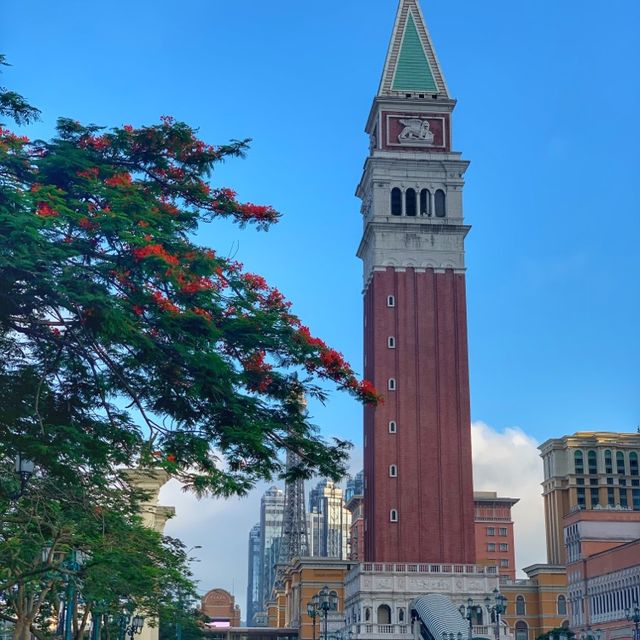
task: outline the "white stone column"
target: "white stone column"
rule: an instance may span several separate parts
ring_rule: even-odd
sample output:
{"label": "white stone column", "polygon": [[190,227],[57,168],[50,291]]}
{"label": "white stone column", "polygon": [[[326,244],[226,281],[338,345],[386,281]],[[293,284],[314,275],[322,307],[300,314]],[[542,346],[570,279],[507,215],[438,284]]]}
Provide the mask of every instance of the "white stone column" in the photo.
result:
{"label": "white stone column", "polygon": [[[147,498],[141,504],[141,514],[144,525],[162,534],[167,520],[175,515],[175,508],[170,506],[163,506],[158,504],[159,493],[162,486],[167,483],[170,477],[164,470],[156,469],[136,469],[126,469],[125,474],[128,480],[134,487],[143,491],[147,494]],[[149,625],[150,620],[146,618],[142,632],[136,636],[136,640],[159,640],[158,620],[153,620],[154,627]]]}

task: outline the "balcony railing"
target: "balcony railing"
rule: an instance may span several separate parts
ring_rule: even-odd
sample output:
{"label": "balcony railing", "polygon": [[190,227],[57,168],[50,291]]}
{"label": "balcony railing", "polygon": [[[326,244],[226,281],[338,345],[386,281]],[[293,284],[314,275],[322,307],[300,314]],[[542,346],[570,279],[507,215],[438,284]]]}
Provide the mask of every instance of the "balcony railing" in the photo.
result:
{"label": "balcony railing", "polygon": [[378,635],[410,635],[411,633],[410,625],[406,624],[383,624],[363,623],[354,624],[356,636],[369,635],[373,636]]}
{"label": "balcony railing", "polygon": [[361,573],[410,573],[433,574],[485,574],[494,575],[498,573],[498,566],[484,566],[461,564],[416,564],[412,563],[408,564],[400,563],[362,563],[359,567]]}

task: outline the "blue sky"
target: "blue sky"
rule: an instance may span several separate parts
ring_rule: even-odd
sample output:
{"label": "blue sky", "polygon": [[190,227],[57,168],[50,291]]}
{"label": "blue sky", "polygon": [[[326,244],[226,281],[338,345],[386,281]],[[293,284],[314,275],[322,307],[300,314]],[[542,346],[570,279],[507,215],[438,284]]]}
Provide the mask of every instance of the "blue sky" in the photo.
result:
{"label": "blue sky", "polygon": [[[640,422],[639,258],[640,206],[638,175],[640,85],[638,81],[640,4],[635,0],[598,1],[514,0],[422,0],[422,7],[451,92],[460,101],[454,115],[454,146],[471,162],[465,190],[465,215],[473,228],[467,240],[469,327],[472,416],[499,431],[517,425],[537,441],[581,430],[634,430]],[[235,188],[243,199],[275,206],[284,213],[283,221],[265,235],[217,223],[201,230],[200,241],[232,254],[284,291],[304,321],[361,370],[361,266],[354,254],[362,232],[358,200],[353,196],[368,149],[363,127],[379,80],[396,9],[395,0],[270,0],[152,0],[98,2],[25,0],[4,4],[0,40],[11,66],[3,75],[3,83],[22,93],[43,110],[43,121],[27,131],[32,137],[51,135],[57,115],[107,125],[150,123],[167,113],[198,127],[204,140],[219,144],[231,138],[254,138],[248,159],[230,161],[214,177],[214,183]],[[334,393],[328,407],[310,407],[323,432],[361,441],[361,409],[348,398]]]}

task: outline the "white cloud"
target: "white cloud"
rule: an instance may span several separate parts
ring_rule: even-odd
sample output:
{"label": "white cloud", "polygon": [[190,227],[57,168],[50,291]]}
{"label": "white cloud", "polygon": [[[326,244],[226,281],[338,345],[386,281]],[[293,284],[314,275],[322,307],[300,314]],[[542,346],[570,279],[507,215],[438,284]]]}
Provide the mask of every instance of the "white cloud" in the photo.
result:
{"label": "white cloud", "polygon": [[538,443],[519,428],[508,428],[501,432],[482,422],[474,422],[472,426],[474,489],[480,491],[497,491],[500,496],[520,498],[512,512],[515,525],[516,555],[516,565],[519,569],[532,564],[546,562],[546,551],[543,504],[541,493],[541,485],[543,478],[542,462],[537,449]]}

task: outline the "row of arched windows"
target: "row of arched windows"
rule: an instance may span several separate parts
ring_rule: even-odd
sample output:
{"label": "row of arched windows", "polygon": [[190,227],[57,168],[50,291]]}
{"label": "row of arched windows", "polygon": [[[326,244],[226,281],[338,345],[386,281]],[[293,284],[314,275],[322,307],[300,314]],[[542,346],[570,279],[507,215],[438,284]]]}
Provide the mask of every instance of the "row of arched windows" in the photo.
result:
{"label": "row of arched windows", "polygon": [[408,188],[403,192],[399,187],[395,187],[391,190],[390,205],[391,215],[398,216],[404,215],[414,217],[418,215],[430,217],[434,215],[441,218],[446,217],[446,195],[443,189],[437,189],[433,193],[428,189],[422,189],[418,192],[412,188]]}
{"label": "row of arched windows", "polygon": [[[587,474],[594,475],[598,473],[598,466],[597,453],[594,449],[587,452]],[[574,465],[576,475],[582,475],[585,473],[585,464],[584,455],[581,450],[574,451]],[[619,475],[626,475],[626,464],[624,452],[617,451],[615,457],[615,472]],[[637,452],[631,451],[629,454],[629,475],[639,475],[639,461]],[[613,456],[612,451],[608,449],[604,451],[604,473],[609,474],[614,474],[614,469]]]}
{"label": "row of arched windows", "polygon": [[[388,625],[392,624],[392,615],[391,606],[384,604],[377,606],[376,615],[376,622],[380,625]],[[403,607],[397,608],[397,622],[402,625],[406,620],[405,610]],[[364,614],[365,622],[371,622],[371,607],[365,607]]]}

